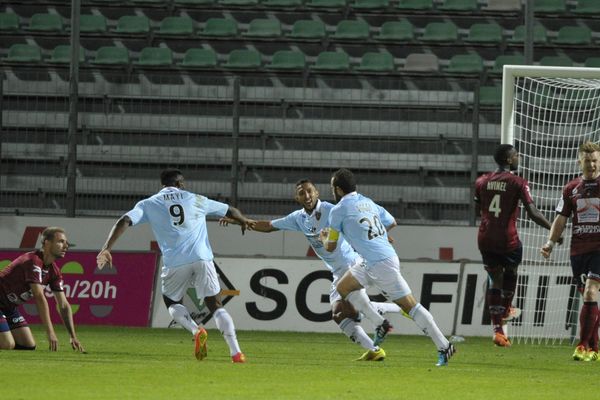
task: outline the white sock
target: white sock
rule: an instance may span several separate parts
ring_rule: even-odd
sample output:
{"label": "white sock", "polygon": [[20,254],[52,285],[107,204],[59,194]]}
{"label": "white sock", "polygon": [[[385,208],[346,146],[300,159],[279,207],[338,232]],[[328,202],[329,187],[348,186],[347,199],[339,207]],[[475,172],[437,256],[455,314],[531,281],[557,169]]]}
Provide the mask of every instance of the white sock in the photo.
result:
{"label": "white sock", "polygon": [[345,318],[339,325],[340,329],[354,342],[357,343],[367,350],[371,350],[376,351],[379,347],[374,345],[372,340],[366,333],[362,327],[355,321],[349,318]]}
{"label": "white sock", "polygon": [[440,350],[444,350],[448,348],[449,342],[442,333],[438,327],[429,311],[418,302],[410,311],[409,314],[412,318],[417,326],[427,335],[432,339],[439,351]]}
{"label": "white sock", "polygon": [[194,335],[195,335],[198,330],[198,326],[191,316],[189,312],[185,306],[181,304],[173,304],[168,307],[168,311],[172,318],[179,324],[184,328],[189,331]]}
{"label": "white sock", "polygon": [[222,334],[225,340],[229,347],[231,356],[235,355],[241,351],[237,340],[234,323],[231,317],[228,313],[224,308],[220,308],[213,314],[215,321],[216,325],[219,330]]}
{"label": "white sock", "polygon": [[382,302],[372,302],[373,305],[377,308],[380,313],[399,313],[402,311],[399,305],[395,304],[396,303]]}
{"label": "white sock", "polygon": [[376,326],[383,324],[384,319],[377,311],[375,307],[370,301],[365,291],[363,290],[357,290],[348,294],[346,298],[351,304]]}

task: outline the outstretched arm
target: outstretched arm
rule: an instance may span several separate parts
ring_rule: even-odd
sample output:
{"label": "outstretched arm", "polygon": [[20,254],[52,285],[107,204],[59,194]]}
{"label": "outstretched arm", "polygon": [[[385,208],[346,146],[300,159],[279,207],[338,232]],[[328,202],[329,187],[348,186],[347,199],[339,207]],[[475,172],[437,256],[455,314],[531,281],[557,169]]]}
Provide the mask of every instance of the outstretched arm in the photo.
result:
{"label": "outstretched arm", "polygon": [[255,225],[255,221],[249,219],[242,214],[240,210],[230,205],[225,216],[236,221],[241,227],[242,233],[243,235],[246,229],[253,229],[254,225]]}
{"label": "outstretched arm", "polygon": [[131,224],[131,219],[125,215],[118,220],[112,228],[104,245],[100,251],[97,256],[97,265],[100,270],[106,265],[112,268],[112,258],[111,251],[113,246],[116,242],[119,237],[124,233]]}
{"label": "outstretched arm", "polygon": [[[280,230],[272,226],[271,221],[265,220],[254,221],[254,223],[249,229],[249,230],[267,233],[276,231]],[[220,225],[225,226],[231,223],[232,224],[241,225],[238,221],[228,217],[224,217],[219,220]]]}
{"label": "outstretched arm", "polygon": [[80,342],[76,336],[71,307],[66,297],[64,292],[60,291],[54,291],[53,293],[57,303],[58,309],[60,315],[64,325],[70,336],[70,341],[72,349],[80,352],[85,353],[85,350]]}
{"label": "outstretched arm", "polygon": [[534,203],[525,203],[524,206],[530,219],[538,225],[550,230],[552,225],[548,220],[537,208]]}
{"label": "outstretched arm", "polygon": [[549,257],[555,244],[559,241],[567,223],[568,218],[562,215],[558,214],[555,218],[550,229],[550,233],[549,238],[546,244],[542,246],[540,250],[541,254],[546,258],[550,258]]}
{"label": "outstretched arm", "polygon": [[45,328],[49,343],[49,351],[57,351],[58,347],[58,339],[55,333],[52,322],[51,322],[48,304],[44,292],[44,288],[41,284],[35,283],[30,283],[31,291],[35,300],[38,311],[39,316],[41,321]]}

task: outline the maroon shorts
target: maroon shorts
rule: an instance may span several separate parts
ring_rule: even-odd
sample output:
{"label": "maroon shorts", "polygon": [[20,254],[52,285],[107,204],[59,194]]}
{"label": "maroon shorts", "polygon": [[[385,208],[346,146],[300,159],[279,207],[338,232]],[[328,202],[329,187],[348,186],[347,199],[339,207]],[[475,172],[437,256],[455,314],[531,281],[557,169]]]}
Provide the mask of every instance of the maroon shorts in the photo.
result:
{"label": "maroon shorts", "polygon": [[0,332],[5,332],[19,328],[26,327],[28,326],[26,319],[21,315],[17,307],[12,308],[6,308],[0,309]]}

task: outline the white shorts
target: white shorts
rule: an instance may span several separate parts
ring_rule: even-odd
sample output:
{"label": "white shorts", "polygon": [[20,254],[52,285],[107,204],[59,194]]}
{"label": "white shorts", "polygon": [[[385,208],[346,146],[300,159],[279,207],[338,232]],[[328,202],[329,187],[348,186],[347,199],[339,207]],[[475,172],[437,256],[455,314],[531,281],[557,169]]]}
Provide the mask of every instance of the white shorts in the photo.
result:
{"label": "white shorts", "polygon": [[184,296],[189,287],[195,288],[198,299],[217,295],[221,290],[218,276],[213,261],[202,261],[202,260],[190,264],[186,264],[171,268],[167,268],[163,266],[161,274],[162,284],[161,286],[162,294],[174,301],[180,301]]}
{"label": "white shorts", "polygon": [[350,268],[351,273],[356,280],[365,288],[374,287],[378,289],[388,300],[393,301],[397,300],[411,294],[411,290],[400,272],[400,263],[398,257],[391,257],[368,266],[365,262],[355,265]]}

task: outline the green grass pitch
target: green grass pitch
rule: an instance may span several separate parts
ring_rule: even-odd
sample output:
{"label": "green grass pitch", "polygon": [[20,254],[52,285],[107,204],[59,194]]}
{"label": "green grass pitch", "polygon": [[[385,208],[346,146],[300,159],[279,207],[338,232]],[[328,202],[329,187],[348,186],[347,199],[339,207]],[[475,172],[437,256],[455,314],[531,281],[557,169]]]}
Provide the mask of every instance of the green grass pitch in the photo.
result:
{"label": "green grass pitch", "polygon": [[383,362],[353,362],[363,351],[341,334],[262,332],[238,331],[239,342],[248,358],[248,364],[231,364],[225,342],[218,331],[209,330],[209,357],[200,363],[194,358],[192,336],[180,329],[143,329],[108,327],[78,327],[78,333],[89,354],[76,354],[70,349],[65,329],[57,328],[61,347],[57,353],[46,351],[45,335],[39,326],[32,326],[34,333],[39,343],[36,351],[1,351],[0,357],[2,364],[2,399],[313,399],[483,399],[487,398],[538,399],[594,398],[597,394],[596,382],[600,369],[600,362],[592,363],[575,362],[570,359],[572,346],[515,345],[508,349],[494,347],[490,338],[468,338],[457,346],[459,350],[448,367],[435,368],[435,350],[428,338],[392,335],[383,344],[388,358]]}

